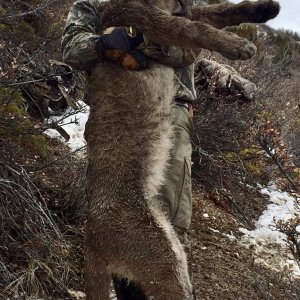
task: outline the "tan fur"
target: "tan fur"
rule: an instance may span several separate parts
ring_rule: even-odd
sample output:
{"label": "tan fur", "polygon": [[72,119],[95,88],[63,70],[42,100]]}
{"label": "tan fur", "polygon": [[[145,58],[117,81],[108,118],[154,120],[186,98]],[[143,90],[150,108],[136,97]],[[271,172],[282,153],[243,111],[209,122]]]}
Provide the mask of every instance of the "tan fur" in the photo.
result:
{"label": "tan fur", "polygon": [[90,94],[95,95],[91,100],[91,112],[85,133],[88,144],[88,161],[87,186],[89,205],[89,214],[87,230],[87,256],[86,271],[87,299],[108,299],[109,281],[112,273],[138,280],[146,291],[157,299],[191,299],[191,290],[184,252],[169,222],[164,215],[160,203],[156,199],[163,177],[163,172],[171,145],[170,138],[172,133],[171,122],[171,103],[174,96],[175,87],[173,69],[154,64],[148,71],[140,72],[123,71],[119,66],[111,62],[101,62],[90,77],[91,83]]}
{"label": "tan fur", "polygon": [[[153,296],[157,300],[192,300],[192,291],[188,273],[185,253],[169,221],[163,213],[163,204],[159,202],[158,192],[163,181],[169,153],[172,143],[172,101],[177,88],[174,78],[174,72],[171,68],[152,62],[147,70],[139,72],[125,71],[116,62],[104,61],[96,65],[89,78],[89,95],[91,108],[85,134],[88,145],[87,192],[89,207],[87,226],[85,276],[87,300],[108,300],[111,274],[129,278],[140,282],[146,293]],[[208,25],[182,18],[171,16],[169,9],[174,9],[173,0],[156,0],[132,1],[112,0],[105,8],[103,15],[103,27],[123,25],[133,25],[158,42],[193,48],[208,46],[214,50],[219,50],[228,57],[237,58],[246,58],[253,55],[255,48],[247,41],[236,36],[216,29]]]}
{"label": "tan fur", "polygon": [[225,4],[215,5],[210,9],[205,6],[192,9],[194,21],[174,16],[167,16],[157,9],[160,0],[153,0],[151,6],[147,4],[147,0],[112,0],[106,7],[104,11],[104,18],[103,27],[118,26],[136,26],[139,30],[143,32],[153,41],[163,45],[169,45],[171,40],[173,45],[185,48],[203,48],[219,52],[228,59],[248,59],[255,54],[256,48],[253,44],[246,39],[239,37],[233,33],[218,29],[208,24],[212,24],[219,28],[226,26],[235,25],[244,22],[263,22],[276,16],[279,11],[279,7],[278,3],[270,0],[263,0],[255,2],[246,1],[236,5],[232,4]]}
{"label": "tan fur", "polygon": [[164,1],[150,0],[146,0],[145,2],[148,6],[155,7],[160,10],[169,15],[181,15],[190,18],[192,17],[191,12],[191,1],[189,0],[172,0]]}

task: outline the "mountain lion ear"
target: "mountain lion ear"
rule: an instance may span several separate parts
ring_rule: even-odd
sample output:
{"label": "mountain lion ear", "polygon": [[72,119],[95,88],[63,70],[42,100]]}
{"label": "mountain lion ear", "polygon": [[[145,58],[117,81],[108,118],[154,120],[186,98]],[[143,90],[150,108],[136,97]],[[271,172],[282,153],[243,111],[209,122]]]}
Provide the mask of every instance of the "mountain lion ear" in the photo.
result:
{"label": "mountain lion ear", "polygon": [[178,0],[179,3],[181,7],[182,13],[182,15],[186,17],[191,19],[192,18],[191,5],[191,0]]}

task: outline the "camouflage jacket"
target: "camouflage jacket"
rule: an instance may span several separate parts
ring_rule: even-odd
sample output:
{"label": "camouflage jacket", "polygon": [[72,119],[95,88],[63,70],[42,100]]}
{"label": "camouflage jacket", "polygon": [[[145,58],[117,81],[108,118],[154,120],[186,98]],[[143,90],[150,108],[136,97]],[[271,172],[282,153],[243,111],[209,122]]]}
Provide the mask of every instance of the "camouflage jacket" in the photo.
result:
{"label": "camouflage jacket", "polygon": [[[99,41],[101,20],[100,7],[101,0],[77,0],[69,12],[63,34],[62,43],[62,50],[64,62],[79,70],[89,70],[99,61],[104,59],[96,49]],[[193,51],[172,46],[159,46],[151,42],[144,35],[144,41],[143,45],[139,47],[147,56],[163,64],[174,67],[177,79],[179,82],[179,88],[177,92],[176,98],[192,101],[196,99],[196,94],[194,86],[194,65],[195,55]]]}

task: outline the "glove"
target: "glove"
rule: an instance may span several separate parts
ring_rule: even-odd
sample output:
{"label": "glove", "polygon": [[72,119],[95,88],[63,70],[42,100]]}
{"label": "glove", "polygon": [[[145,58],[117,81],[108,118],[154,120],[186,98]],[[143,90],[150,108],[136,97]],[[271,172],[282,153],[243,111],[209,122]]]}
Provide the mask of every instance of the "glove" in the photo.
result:
{"label": "glove", "polygon": [[122,66],[125,70],[129,70],[136,71],[145,69],[148,65],[148,60],[146,55],[141,51],[137,49],[133,49],[133,50],[123,54],[120,59]]}
{"label": "glove", "polygon": [[127,52],[136,47],[143,42],[143,34],[138,32],[135,36],[131,37],[128,36],[127,31],[125,27],[117,27],[109,34],[103,34],[101,38],[101,42],[99,44],[100,50],[103,51],[113,49],[121,50],[122,51]]}
{"label": "glove", "polygon": [[139,70],[141,70],[145,69],[148,65],[148,57],[141,51],[137,49],[134,49],[128,52],[128,54],[129,54],[135,59],[139,66]]}

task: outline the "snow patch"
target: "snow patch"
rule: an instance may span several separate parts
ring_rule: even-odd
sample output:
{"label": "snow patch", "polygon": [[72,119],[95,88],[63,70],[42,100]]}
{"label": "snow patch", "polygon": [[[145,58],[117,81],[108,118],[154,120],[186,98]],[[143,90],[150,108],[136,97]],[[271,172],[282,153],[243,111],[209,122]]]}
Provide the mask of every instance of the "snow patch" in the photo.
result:
{"label": "snow patch", "polygon": [[80,291],[75,291],[71,289],[67,289],[68,294],[74,299],[77,300],[82,300],[86,298],[86,297],[85,293],[84,293]]}
{"label": "snow patch", "polygon": [[223,234],[224,236],[228,238],[231,242],[238,240],[237,239],[231,231],[230,234]]}
{"label": "snow patch", "polygon": [[288,236],[276,230],[275,226],[278,221],[287,221],[290,219],[300,215],[300,208],[298,205],[300,199],[299,195],[292,194],[278,190],[275,185],[271,185],[260,190],[261,194],[269,196],[270,203],[260,217],[256,223],[256,229],[250,231],[244,228],[240,228],[240,230],[244,235],[242,238],[242,243],[246,245],[252,245],[254,248],[258,257],[259,261],[274,269],[279,270],[287,269],[291,271],[294,276],[300,276],[300,269],[290,253],[289,247],[286,241]]}
{"label": "snow patch", "polygon": [[67,141],[61,136],[57,130],[53,129],[47,129],[44,133],[51,138],[55,138],[61,141],[66,143],[69,148],[73,151],[78,150],[82,148],[86,145],[86,140],[85,142],[84,135],[85,125],[88,119],[90,109],[82,100],[77,102],[79,109],[75,111],[71,108],[68,108],[62,116],[50,116],[47,123],[58,122],[58,125],[62,127],[69,135],[70,139]]}
{"label": "snow patch", "polygon": [[257,34],[260,39],[266,40],[268,37],[268,33],[265,31],[263,31],[257,30]]}

